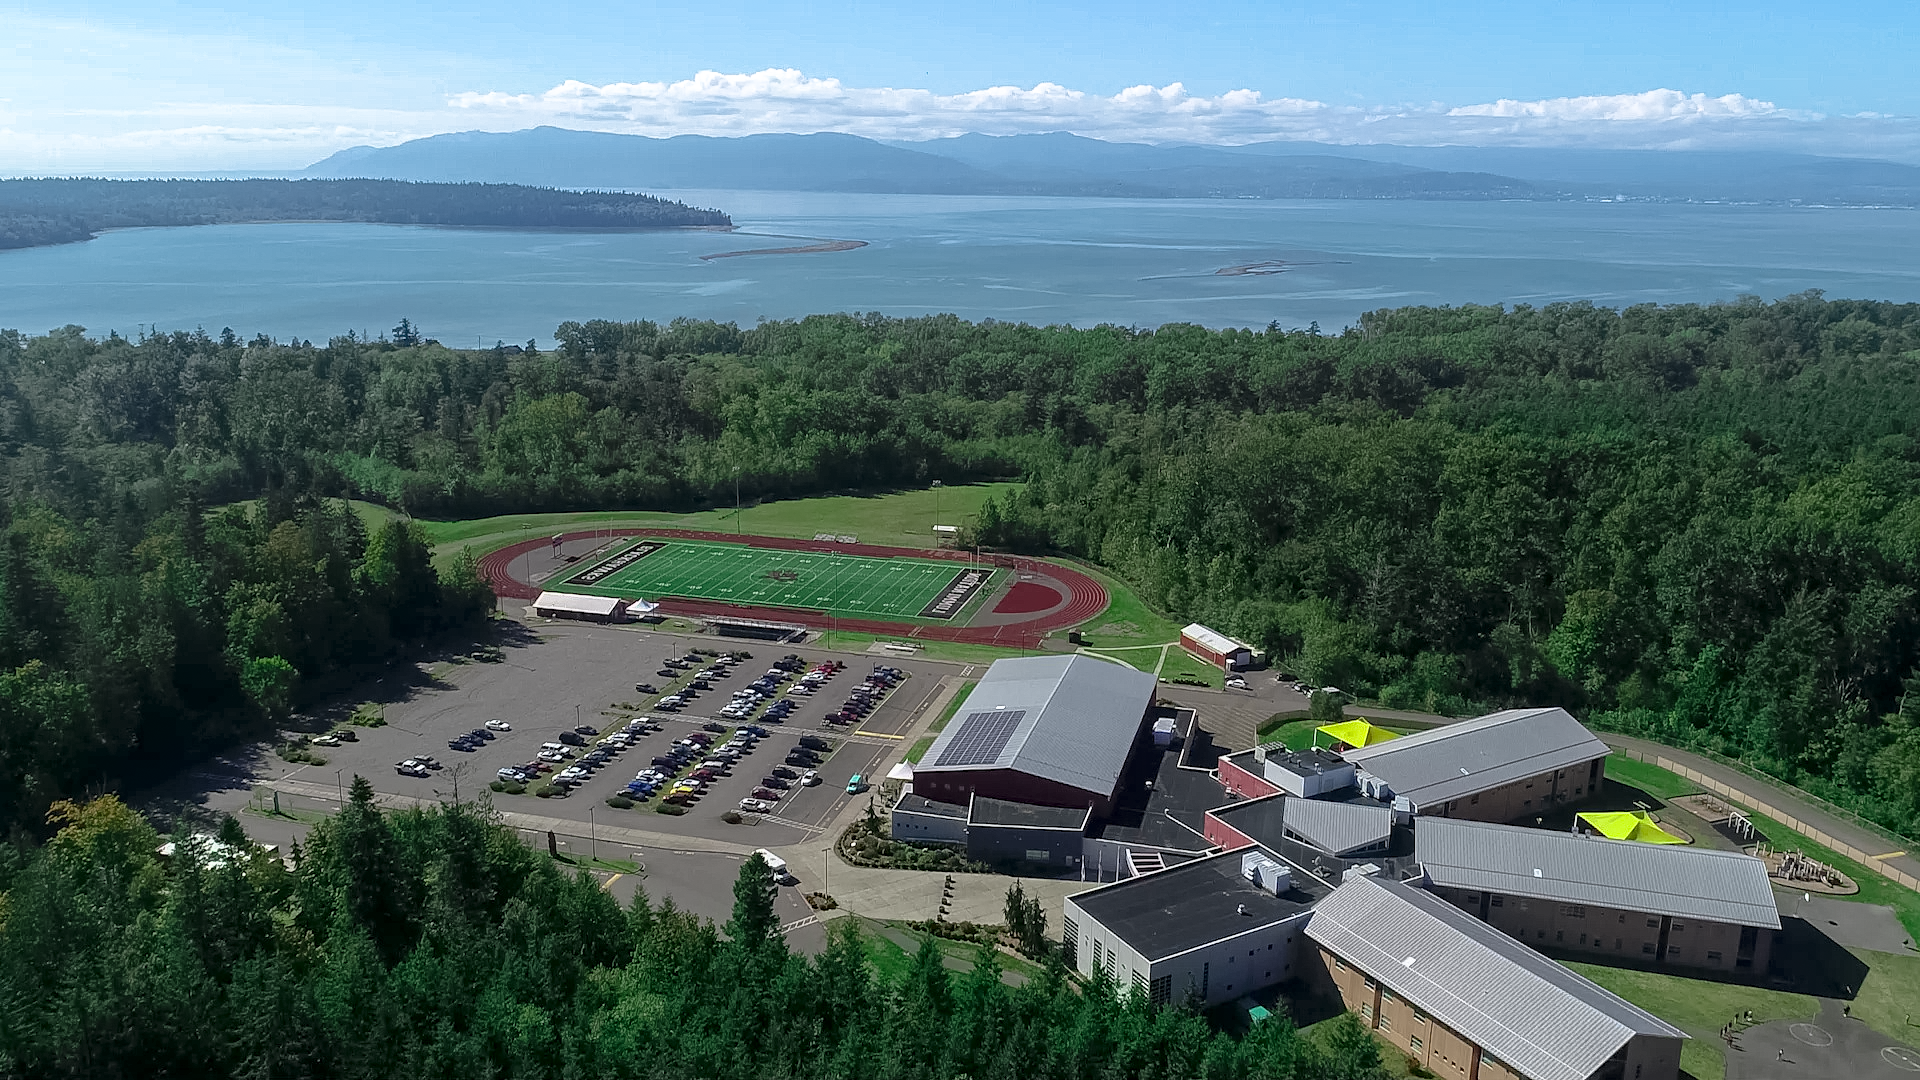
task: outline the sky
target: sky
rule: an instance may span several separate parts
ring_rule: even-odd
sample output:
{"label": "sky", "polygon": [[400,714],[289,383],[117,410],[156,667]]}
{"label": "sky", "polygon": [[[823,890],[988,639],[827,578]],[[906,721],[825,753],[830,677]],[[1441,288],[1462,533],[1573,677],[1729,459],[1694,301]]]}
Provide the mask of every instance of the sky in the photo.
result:
{"label": "sky", "polygon": [[1233,144],[1278,139],[1373,143],[1785,149],[1920,162],[1920,4],[1866,1],[1833,6],[1771,0],[1591,4],[1442,0],[1041,3],[589,3],[578,0],[417,4],[396,0],[62,0],[0,0],[0,174],[90,171],[295,170],[346,146],[391,144],[448,130],[512,130],[539,124],[653,135],[835,130],[891,139],[1064,130],[1115,140]]}

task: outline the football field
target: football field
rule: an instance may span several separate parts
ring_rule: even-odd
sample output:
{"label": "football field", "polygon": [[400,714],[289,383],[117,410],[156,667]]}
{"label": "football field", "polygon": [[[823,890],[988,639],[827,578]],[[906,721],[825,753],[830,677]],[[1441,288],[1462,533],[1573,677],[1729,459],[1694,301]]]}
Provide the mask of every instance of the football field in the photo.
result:
{"label": "football field", "polygon": [[547,587],[556,590],[652,600],[663,597],[680,597],[746,604],[815,609],[851,617],[952,620],[975,599],[986,594],[998,571],[957,562],[792,551],[704,541],[644,538]]}

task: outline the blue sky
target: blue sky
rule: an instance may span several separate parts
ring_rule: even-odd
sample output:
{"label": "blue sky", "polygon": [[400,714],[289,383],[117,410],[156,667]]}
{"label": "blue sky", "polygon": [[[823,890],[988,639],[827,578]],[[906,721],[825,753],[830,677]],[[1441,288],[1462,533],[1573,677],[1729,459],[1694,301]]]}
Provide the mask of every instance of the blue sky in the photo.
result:
{"label": "blue sky", "polygon": [[1913,3],[1630,3],[1033,3],[608,4],[603,2],[412,4],[360,0],[198,3],[0,0],[0,170],[296,168],[341,147],[470,128],[504,130],[541,123],[655,134],[836,129],[893,138],[1053,129],[1155,141],[1240,142],[1269,138],[1648,146],[1770,146],[1915,158],[1920,14]]}

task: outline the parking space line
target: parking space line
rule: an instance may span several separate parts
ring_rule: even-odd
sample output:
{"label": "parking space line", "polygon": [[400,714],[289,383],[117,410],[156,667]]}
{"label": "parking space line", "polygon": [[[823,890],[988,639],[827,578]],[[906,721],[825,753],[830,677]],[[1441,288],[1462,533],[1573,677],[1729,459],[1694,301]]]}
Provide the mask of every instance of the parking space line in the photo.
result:
{"label": "parking space line", "polygon": [[619,873],[615,873],[602,883],[601,887],[603,891],[611,891],[613,885],[626,875]]}

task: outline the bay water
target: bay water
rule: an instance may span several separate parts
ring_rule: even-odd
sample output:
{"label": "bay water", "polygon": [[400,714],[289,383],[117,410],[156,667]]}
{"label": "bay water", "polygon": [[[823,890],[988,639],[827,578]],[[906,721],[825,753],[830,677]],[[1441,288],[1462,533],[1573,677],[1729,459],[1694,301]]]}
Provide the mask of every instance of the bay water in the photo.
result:
{"label": "bay water", "polygon": [[[549,341],[561,320],[707,318],[740,322],[843,311],[1088,325],[1320,326],[1334,332],[1370,309],[1420,304],[1535,304],[1582,299],[1609,306],[1777,297],[1814,288],[1831,296],[1920,302],[1920,211],[1615,202],[1511,202],[1144,200],[685,191],[659,193],[731,213],[737,231],[581,232],[298,223],[118,230],[84,243],[0,252],[0,327],[35,333],[74,323],[95,334],[202,328],[319,341],[351,331],[378,335],[407,317],[427,335],[457,346]],[[863,241],[854,250],[700,258],[735,251],[807,246],[818,240]]]}

